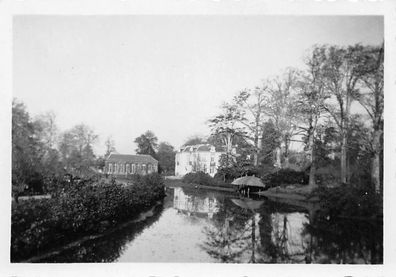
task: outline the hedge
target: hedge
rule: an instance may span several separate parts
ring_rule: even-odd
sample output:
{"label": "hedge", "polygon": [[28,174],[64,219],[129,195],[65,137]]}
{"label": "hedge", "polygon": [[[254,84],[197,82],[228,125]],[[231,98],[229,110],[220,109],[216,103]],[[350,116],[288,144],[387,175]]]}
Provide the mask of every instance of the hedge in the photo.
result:
{"label": "hedge", "polygon": [[307,185],[309,180],[309,177],[305,172],[297,171],[290,169],[281,169],[277,171],[262,178],[263,182],[269,187],[275,187],[285,185],[297,185],[295,184],[303,185]]}
{"label": "hedge", "polygon": [[12,205],[11,242],[11,262],[17,262],[38,254],[51,248],[57,247],[86,235],[97,234],[124,221],[131,219],[154,204],[165,196],[163,179],[157,174],[143,176],[136,176],[133,185],[126,187],[118,184],[94,183],[87,184],[73,188],[55,198],[50,199],[21,201]]}

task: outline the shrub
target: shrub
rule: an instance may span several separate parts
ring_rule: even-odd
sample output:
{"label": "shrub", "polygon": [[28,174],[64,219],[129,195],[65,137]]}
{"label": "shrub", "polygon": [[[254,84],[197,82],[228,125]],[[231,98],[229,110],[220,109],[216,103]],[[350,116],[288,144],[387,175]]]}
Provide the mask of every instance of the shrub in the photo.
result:
{"label": "shrub", "polygon": [[369,181],[365,184],[360,183],[342,184],[337,187],[333,188],[319,187],[314,193],[319,196],[322,207],[321,211],[331,216],[360,217],[368,218],[382,213],[382,201],[381,196],[375,193]]}
{"label": "shrub", "polygon": [[296,184],[303,185],[307,185],[309,180],[309,176],[304,172],[292,170],[293,169],[282,169],[277,171],[262,178],[264,183],[269,187],[273,187],[285,185]]}
{"label": "shrub", "polygon": [[320,208],[311,219],[311,223],[307,226],[307,230],[320,242],[321,248],[328,258],[346,263],[354,263],[356,256],[365,253],[369,254],[366,258],[371,263],[382,263],[383,259],[383,239],[382,198],[369,187],[361,183],[353,183],[346,185],[344,184],[334,188],[319,187],[315,192],[319,197],[320,201]]}
{"label": "shrub", "polygon": [[164,183],[162,178],[157,174],[137,177],[133,186],[124,187],[114,183],[91,183],[82,182],[70,187],[67,191],[55,198],[43,200],[34,200],[24,201],[18,204],[14,203],[12,207],[11,242],[11,258],[13,262],[35,255],[48,248],[59,246],[61,242],[71,241],[85,235],[102,231],[134,216],[151,206],[164,197]]}
{"label": "shrub", "polygon": [[190,173],[186,174],[183,178],[183,182],[196,184],[208,186],[213,186],[217,185],[217,181],[208,174],[203,172],[199,172],[195,173]]}
{"label": "shrub", "polygon": [[340,169],[339,165],[335,165],[329,164],[329,165],[322,167],[318,168],[316,172],[316,176],[317,184],[320,186],[335,186],[339,184],[341,179],[340,176]]}

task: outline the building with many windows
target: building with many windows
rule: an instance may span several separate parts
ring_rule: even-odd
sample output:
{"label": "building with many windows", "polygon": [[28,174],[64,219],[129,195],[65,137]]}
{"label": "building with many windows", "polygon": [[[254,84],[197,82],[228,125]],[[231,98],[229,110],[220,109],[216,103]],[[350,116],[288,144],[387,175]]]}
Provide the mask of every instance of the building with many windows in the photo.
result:
{"label": "building with many windows", "polygon": [[188,173],[193,172],[202,172],[207,173],[212,177],[216,174],[220,159],[221,155],[226,153],[216,149],[213,145],[207,144],[202,144],[198,145],[183,146],[176,154],[175,161],[175,176],[183,176]]}
{"label": "building with many windows", "polygon": [[156,172],[158,172],[158,161],[149,155],[137,155],[115,154],[111,153],[108,157],[105,162],[105,168],[104,173],[111,175],[120,176],[126,176],[129,174],[137,174],[144,175]]}

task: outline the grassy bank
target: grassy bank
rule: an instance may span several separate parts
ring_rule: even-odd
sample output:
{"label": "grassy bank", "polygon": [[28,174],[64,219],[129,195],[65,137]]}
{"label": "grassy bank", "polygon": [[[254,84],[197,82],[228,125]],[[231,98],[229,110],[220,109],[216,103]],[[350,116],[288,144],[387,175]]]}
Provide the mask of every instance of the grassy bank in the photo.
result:
{"label": "grassy bank", "polygon": [[84,236],[103,232],[121,223],[131,219],[157,202],[164,197],[164,181],[159,175],[149,175],[147,176],[136,176],[132,186],[125,186],[113,183],[90,183],[83,186],[76,186],[54,198],[37,200],[29,200],[12,204],[11,243],[11,261],[16,262],[40,254],[44,251],[60,246]]}

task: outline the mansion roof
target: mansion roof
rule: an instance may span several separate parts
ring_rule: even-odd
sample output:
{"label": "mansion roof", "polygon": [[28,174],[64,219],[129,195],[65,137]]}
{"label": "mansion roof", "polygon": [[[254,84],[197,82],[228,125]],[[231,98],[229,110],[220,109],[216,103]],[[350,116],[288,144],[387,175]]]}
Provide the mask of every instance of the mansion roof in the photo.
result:
{"label": "mansion roof", "polygon": [[113,154],[112,152],[106,160],[108,162],[112,162],[131,163],[158,163],[158,161],[151,156],[149,155],[144,155],[138,154],[140,155],[119,154]]}

